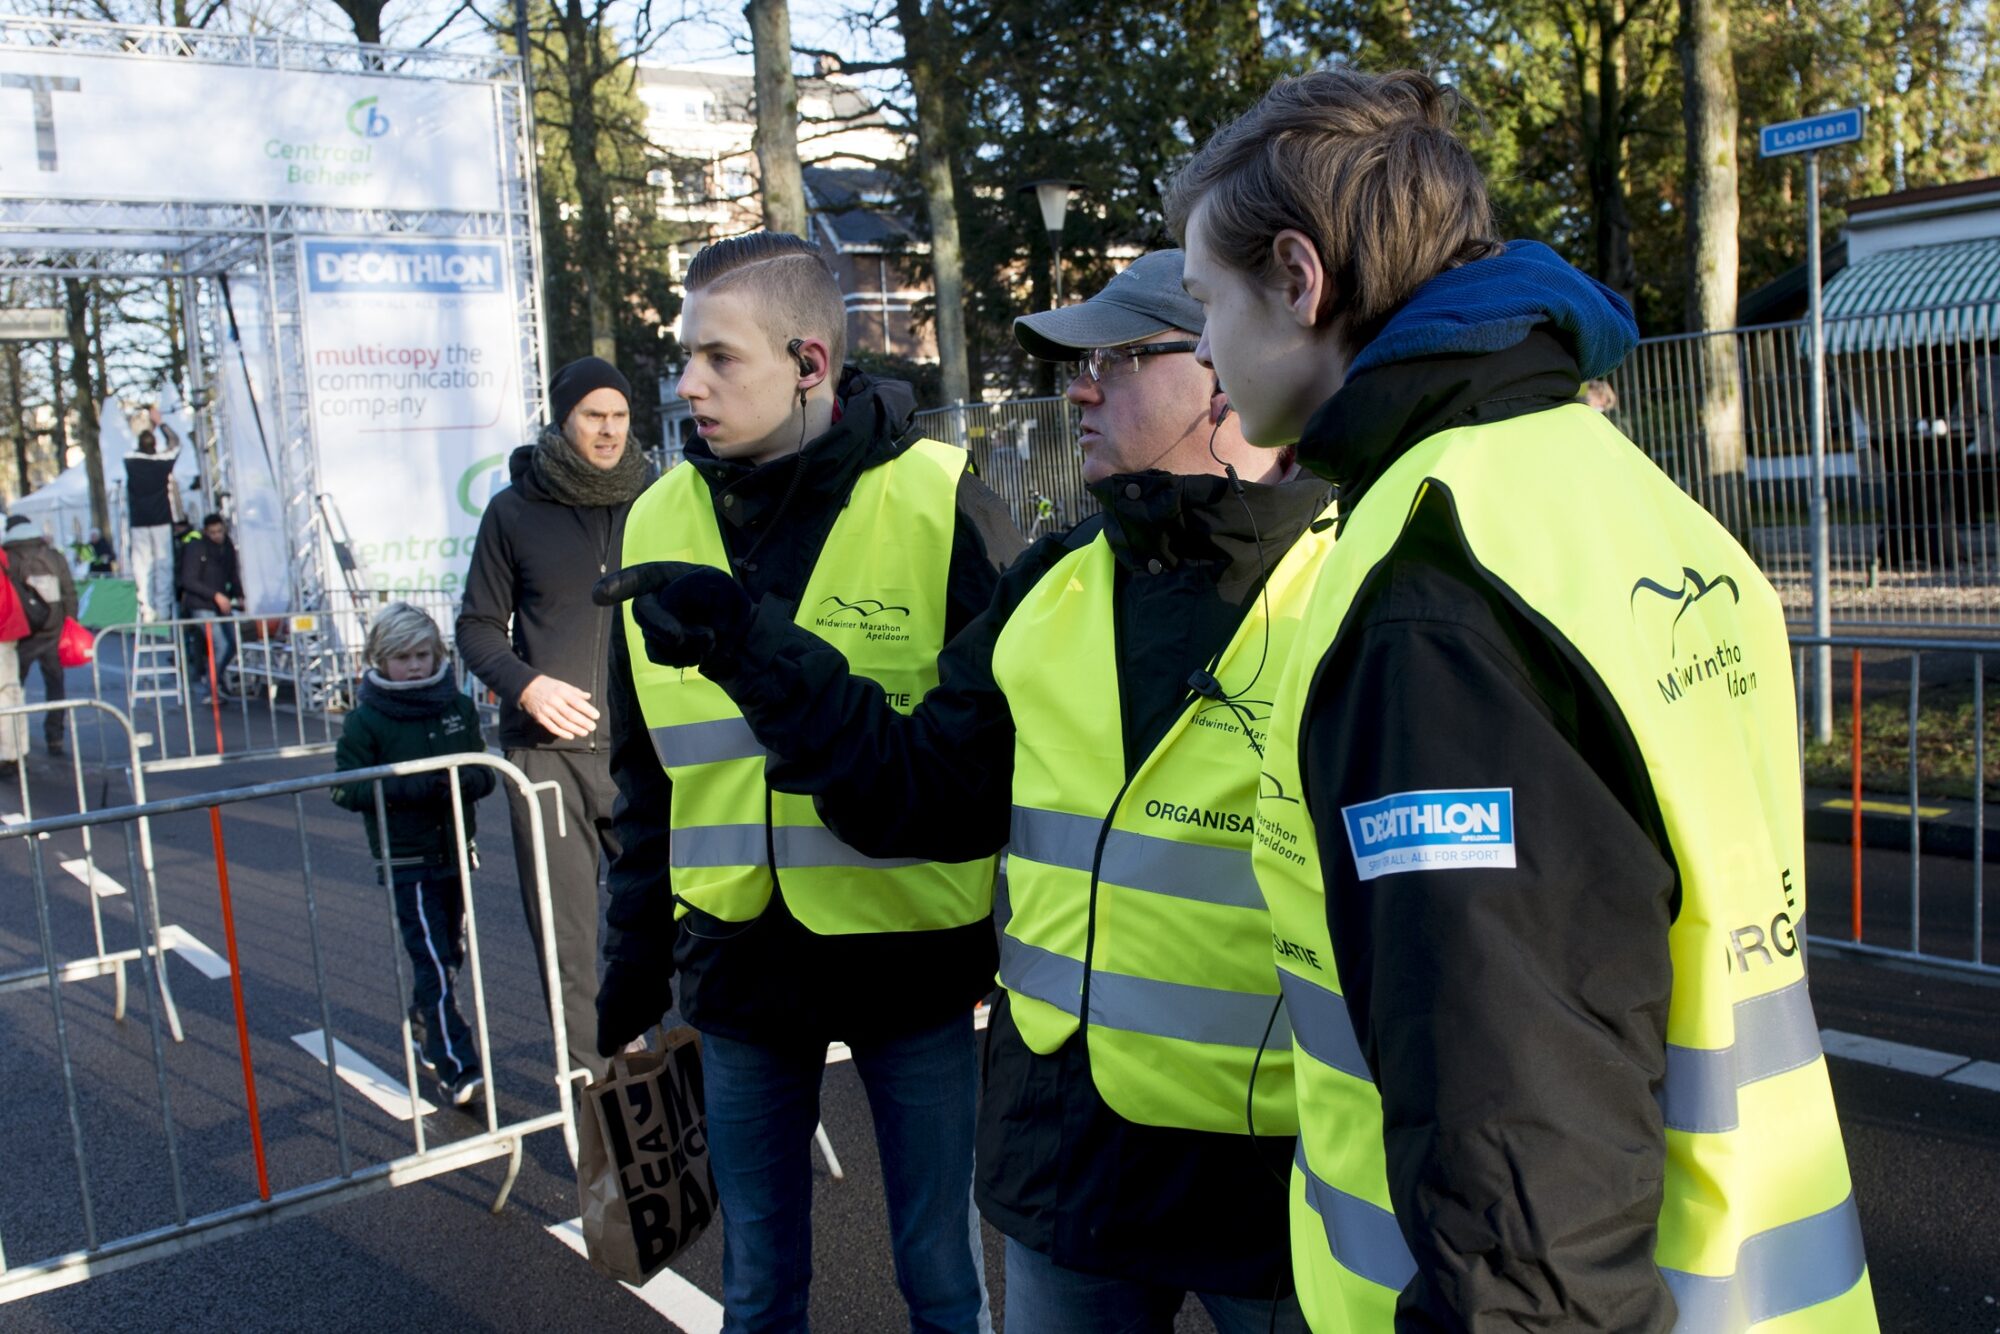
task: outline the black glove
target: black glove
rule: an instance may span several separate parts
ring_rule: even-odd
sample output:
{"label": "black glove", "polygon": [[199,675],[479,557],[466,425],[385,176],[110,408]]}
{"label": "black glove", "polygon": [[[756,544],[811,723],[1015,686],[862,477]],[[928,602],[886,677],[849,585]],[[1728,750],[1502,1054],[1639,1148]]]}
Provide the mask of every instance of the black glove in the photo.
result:
{"label": "black glove", "polygon": [[598,1055],[608,1058],[660,1022],[672,1005],[671,969],[658,965],[612,960],[608,965],[596,998]]}
{"label": "black glove", "polygon": [[686,668],[697,666],[716,651],[731,651],[751,621],[752,605],[747,595],[729,574],[710,566],[680,562],[648,562],[606,576],[593,587],[593,601],[604,607],[632,599],[634,617],[641,631],[648,658],[657,665]]}

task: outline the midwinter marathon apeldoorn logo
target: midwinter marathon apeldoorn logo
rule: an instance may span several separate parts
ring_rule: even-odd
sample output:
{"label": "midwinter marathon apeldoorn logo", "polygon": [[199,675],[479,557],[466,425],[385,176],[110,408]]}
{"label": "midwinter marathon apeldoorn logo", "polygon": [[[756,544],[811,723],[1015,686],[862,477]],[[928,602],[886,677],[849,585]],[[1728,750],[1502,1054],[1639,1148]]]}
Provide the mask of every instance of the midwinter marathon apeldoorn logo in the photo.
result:
{"label": "midwinter marathon apeldoorn logo", "polygon": [[1636,626],[1642,622],[1642,608],[1663,609],[1662,602],[1675,608],[1667,631],[1668,667],[1657,683],[1666,704],[1677,703],[1705,682],[1725,683],[1730,697],[1740,697],[1757,688],[1756,670],[1745,663],[1742,645],[1727,636],[1718,635],[1713,642],[1694,646],[1684,658],[1679,649],[1680,622],[1695,606],[1716,593],[1727,591],[1732,607],[1740,602],[1740,589],[1733,577],[1722,573],[1705,576],[1693,567],[1683,566],[1678,585],[1642,576],[1634,583],[1628,599]]}

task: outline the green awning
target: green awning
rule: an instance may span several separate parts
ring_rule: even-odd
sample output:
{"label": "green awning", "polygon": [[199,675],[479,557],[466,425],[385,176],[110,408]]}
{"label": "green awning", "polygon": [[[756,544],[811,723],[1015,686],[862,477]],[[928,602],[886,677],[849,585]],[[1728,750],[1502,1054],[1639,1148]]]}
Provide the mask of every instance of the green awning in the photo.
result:
{"label": "green awning", "polygon": [[1831,355],[1863,353],[1917,345],[1991,339],[2000,333],[2000,237],[1941,243],[1882,252],[1847,266],[1825,284],[1823,296],[1827,349]]}

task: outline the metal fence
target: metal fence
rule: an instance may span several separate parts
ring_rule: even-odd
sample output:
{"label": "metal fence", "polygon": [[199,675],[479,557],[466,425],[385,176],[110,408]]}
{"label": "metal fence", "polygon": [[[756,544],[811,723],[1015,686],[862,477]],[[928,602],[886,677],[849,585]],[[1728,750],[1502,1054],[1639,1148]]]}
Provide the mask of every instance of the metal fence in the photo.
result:
{"label": "metal fence", "polygon": [[[1961,305],[1826,320],[1826,473],[1831,621],[1846,626],[2000,628],[2000,344],[2000,306]],[[1610,418],[1745,543],[1798,621],[1811,613],[1811,341],[1806,325],[1797,323],[1645,340],[1607,380],[1617,397]]]}
{"label": "metal fence", "polygon": [[[1838,709],[1836,734],[1829,743],[1812,743],[1801,691],[1799,725],[1809,835],[1824,842],[1838,826],[1850,848],[1849,884],[1813,884],[1813,942],[1868,954],[1923,961],[2000,976],[2000,955],[1988,947],[1984,875],[1987,858],[1989,781],[2000,786],[2000,773],[1989,778],[1988,734],[1999,724],[1987,687],[1990,660],[2000,655],[2000,641],[1869,637],[1793,638],[1800,681],[1809,651],[1827,647],[1837,656],[1847,697]],[[1926,886],[1924,858],[1942,854],[1969,860],[1965,881]],[[1886,878],[1879,855],[1871,874],[1864,852],[1883,849],[1890,828],[1907,851],[1901,874]]]}
{"label": "metal fence", "polygon": [[[431,616],[449,645],[457,608],[455,596],[438,589],[403,592],[339,590],[328,608],[263,615],[239,614],[128,623],[101,629],[90,668],[90,696],[113,704],[139,721],[143,762],[155,771],[216,765],[228,760],[290,758],[330,753],[338,739],[340,713],[352,706],[355,686],[366,664],[363,648],[373,615],[393,601],[408,601]],[[479,698],[487,693],[457,663],[461,687]]]}
{"label": "metal fence", "polygon": [[1007,503],[1017,525],[1029,538],[1068,528],[1097,511],[1098,507],[1084,487],[1075,408],[1063,397],[1021,399],[995,403],[963,404],[917,413],[917,423],[928,436],[969,450],[980,479]]}
{"label": "metal fence", "polygon": [[[53,1044],[17,1021],[10,1026],[12,1068],[60,1091],[61,1114],[42,1123],[62,1126],[74,1172],[75,1210],[62,1214],[52,1191],[60,1168],[13,1161],[0,1197],[10,1229],[0,1240],[0,1304],[270,1224],[343,1199],[503,1158],[507,1164],[493,1208],[503,1207],[518,1171],[525,1137],[559,1130],[574,1161],[573,1081],[586,1073],[570,1069],[561,1006],[548,1009],[552,1090],[541,1086],[543,1111],[528,1110],[529,1093],[518,1080],[497,1084],[463,795],[455,775],[469,766],[486,766],[523,796],[528,813],[546,994],[560,995],[539,788],[515,767],[491,755],[463,754],[38,819],[0,827],[0,853],[26,846],[38,959],[28,970],[46,985]],[[241,1116],[250,1162],[211,1134],[215,1105],[232,1091],[202,1086],[171,1068],[158,1006],[148,1004],[152,1097],[125,1082],[97,1088],[102,1071],[77,1059],[78,1044],[94,1041],[87,1012],[67,1005],[58,935],[77,935],[72,907],[51,889],[52,841],[190,813],[207,816],[241,1080]],[[387,864],[377,857],[377,907],[392,959],[373,982],[327,969],[321,885],[307,828],[304,798],[338,784],[373,784],[377,826],[386,827],[382,780],[423,773],[446,774],[464,915],[465,967],[484,1090],[483,1123],[452,1139],[426,1130],[425,1114],[438,1110],[422,1099],[408,1001],[412,987]],[[239,949],[223,818],[269,823],[269,810],[245,812],[246,805],[284,802],[298,831],[296,900],[243,906],[260,914],[295,911],[311,967],[306,977],[281,964],[282,977],[249,993],[261,1003],[318,1020],[318,1031],[285,1039],[254,1029],[243,974],[260,963]],[[258,1099],[258,1063],[301,1046],[323,1063],[330,1135],[292,1133],[268,1145]],[[398,1027],[402,1075],[369,1083],[375,1116],[344,1088],[366,1064],[342,1038],[364,1048]],[[159,988],[161,927],[156,910],[132,913],[147,995]],[[130,1196],[131,1182],[163,1179],[151,1196],[158,1213],[131,1231],[106,1236],[105,1219],[127,1228],[142,1217]],[[408,1133],[408,1151],[364,1164],[353,1140],[364,1121],[373,1144]],[[23,1229],[36,1241],[64,1235],[68,1242],[19,1259]],[[296,1102],[304,1085],[281,1074],[278,1084]],[[204,1110],[177,1112],[176,1097]],[[292,997],[310,977],[310,999]]]}

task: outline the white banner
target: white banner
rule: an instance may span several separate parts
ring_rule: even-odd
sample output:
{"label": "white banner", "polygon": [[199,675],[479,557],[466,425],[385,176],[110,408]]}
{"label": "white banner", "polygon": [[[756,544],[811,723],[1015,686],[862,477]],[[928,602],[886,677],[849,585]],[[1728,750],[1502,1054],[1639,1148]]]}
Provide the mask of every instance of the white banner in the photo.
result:
{"label": "white banner", "polygon": [[222,318],[218,376],[225,430],[218,451],[228,453],[233,515],[232,537],[236,545],[247,610],[254,614],[268,614],[294,608],[283,497],[277,476],[276,455],[279,445],[269,370],[269,331],[264,321],[261,284],[254,282],[231,284],[230,299],[241,341],[229,336],[227,317]]}
{"label": "white banner", "polygon": [[373,587],[461,589],[480,517],[493,490],[507,482],[507,456],[525,440],[520,342],[504,247],[495,241],[406,242],[304,239],[301,244],[310,413],[320,462],[320,487],[334,497]]}
{"label": "white banner", "polygon": [[235,67],[196,61],[60,53],[9,47],[0,55],[0,196],[169,202],[235,202],[491,212],[500,209],[498,130],[494,92],[490,86],[303,70]]}

